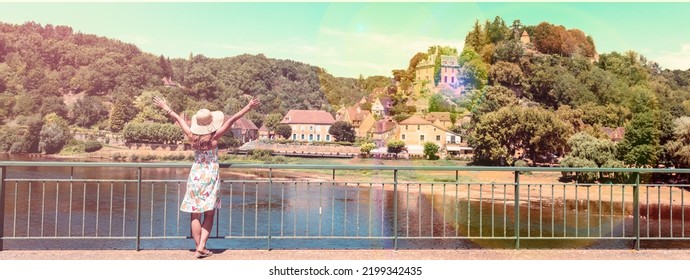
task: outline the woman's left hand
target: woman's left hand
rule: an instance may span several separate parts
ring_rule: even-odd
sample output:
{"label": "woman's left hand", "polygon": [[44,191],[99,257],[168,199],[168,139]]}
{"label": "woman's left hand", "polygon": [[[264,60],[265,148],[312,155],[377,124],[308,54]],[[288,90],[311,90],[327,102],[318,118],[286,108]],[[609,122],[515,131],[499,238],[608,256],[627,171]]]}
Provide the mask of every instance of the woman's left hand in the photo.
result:
{"label": "woman's left hand", "polygon": [[252,109],[258,107],[260,104],[261,103],[259,99],[255,97],[256,98],[252,98],[247,105],[250,108],[248,109]]}

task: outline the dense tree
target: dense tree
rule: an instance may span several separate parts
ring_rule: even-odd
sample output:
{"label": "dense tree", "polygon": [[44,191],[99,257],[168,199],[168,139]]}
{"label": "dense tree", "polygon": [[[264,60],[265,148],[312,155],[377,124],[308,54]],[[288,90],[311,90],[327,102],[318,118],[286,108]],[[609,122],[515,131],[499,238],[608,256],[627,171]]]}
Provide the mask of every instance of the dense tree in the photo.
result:
{"label": "dense tree", "polygon": [[119,98],[115,100],[115,101],[109,113],[109,127],[111,131],[116,132],[120,132],[124,127],[124,125],[136,116],[137,112],[136,108],[133,105],[132,101],[126,98]]}
{"label": "dense tree", "polygon": [[354,129],[350,123],[342,121],[338,121],[329,127],[328,133],[334,137],[336,141],[354,142],[355,138],[355,134]]}
{"label": "dense tree", "polygon": [[680,168],[685,168],[690,167],[690,117],[685,116],[673,120],[674,128],[673,140],[666,143],[665,148],[671,157],[671,161],[674,166]]}
{"label": "dense tree", "polygon": [[280,124],[276,126],[275,133],[285,139],[290,139],[290,137],[292,134],[292,129],[289,125],[285,124]]}
{"label": "dense tree", "polygon": [[629,51],[624,54],[622,54],[615,52],[600,55],[598,62],[599,67],[614,74],[620,79],[625,82],[628,86],[641,85],[645,84],[648,81],[649,73],[644,67],[640,61],[640,56],[636,53],[632,51]]}
{"label": "dense tree", "polygon": [[459,81],[463,81],[463,84],[470,89],[482,89],[487,84],[489,67],[482,59],[481,56],[471,49],[465,49],[459,57],[459,64],[463,69],[457,77]]}
{"label": "dense tree", "polygon": [[266,115],[264,119],[263,124],[267,129],[271,130],[275,130],[278,124],[279,124],[283,117],[283,115],[278,113],[273,113]]}
{"label": "dense tree", "polygon": [[517,63],[524,54],[524,50],[522,45],[519,41],[515,40],[508,40],[506,41],[502,41],[497,44],[494,49],[493,56],[493,61],[495,62],[504,61],[508,62]]}
{"label": "dense tree", "polygon": [[599,139],[591,135],[584,133],[576,133],[568,139],[568,145],[570,148],[570,153],[567,155],[572,158],[577,158],[589,160],[595,163],[595,167],[600,167],[612,160],[616,160],[616,145],[611,140]]}
{"label": "dense tree", "polygon": [[432,95],[429,99],[428,112],[450,112],[451,108],[449,103],[445,101],[444,95],[443,95],[439,93]]}
{"label": "dense tree", "polygon": [[514,92],[507,88],[502,86],[488,86],[480,91],[473,91],[468,99],[471,101],[467,108],[472,114],[472,118],[475,123],[484,115],[488,113],[497,111],[503,107],[517,105],[519,100],[515,96]]}
{"label": "dense tree", "polygon": [[491,65],[488,75],[488,80],[490,85],[499,85],[510,89],[516,93],[518,97],[521,97],[522,95],[523,88],[526,83],[526,78],[524,74],[519,65],[512,63],[501,61]]}
{"label": "dense tree", "polygon": [[81,127],[89,127],[101,121],[108,117],[108,111],[103,105],[99,97],[86,96],[80,99],[72,106],[71,110],[71,114],[73,119],[73,123]]}
{"label": "dense tree", "polygon": [[474,162],[487,162],[498,163],[501,159],[505,159],[507,164],[511,165],[517,152],[522,151],[524,156],[535,162],[538,157],[549,157],[555,154],[562,154],[565,150],[565,140],[568,136],[567,125],[556,118],[552,112],[543,109],[512,106],[514,107],[503,107],[499,111],[485,114],[475,126],[470,136],[470,143],[475,149]]}
{"label": "dense tree", "polygon": [[67,121],[53,113],[52,113],[45,116],[45,121],[41,129],[40,134],[39,150],[43,153],[50,154],[58,153],[62,148],[72,137],[68,127]]}
{"label": "dense tree", "polygon": [[655,166],[659,157],[660,149],[660,131],[658,128],[658,115],[654,112],[643,112],[635,115],[629,123],[625,127],[625,132],[623,140],[618,145],[618,150],[619,158],[623,160],[626,164],[632,165],[638,167],[651,166]]}

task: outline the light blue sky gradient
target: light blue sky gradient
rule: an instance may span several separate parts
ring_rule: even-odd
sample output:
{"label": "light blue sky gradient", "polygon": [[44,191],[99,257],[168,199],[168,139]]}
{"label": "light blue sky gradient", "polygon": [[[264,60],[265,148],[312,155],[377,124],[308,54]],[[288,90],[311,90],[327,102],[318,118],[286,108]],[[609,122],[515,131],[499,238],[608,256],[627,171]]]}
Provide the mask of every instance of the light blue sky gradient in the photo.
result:
{"label": "light blue sky gradient", "polygon": [[509,26],[516,19],[527,25],[536,25],[543,21],[578,29],[593,37],[599,53],[633,50],[660,64],[664,68],[685,70],[690,68],[690,3],[447,3],[166,3],[0,3],[0,22],[19,24],[30,20],[42,24],[67,25],[78,31],[116,39],[137,45],[144,51],[159,55],[186,58],[191,53],[217,58],[234,56],[245,53],[254,54],[262,53],[271,58],[290,59],[325,68],[328,72],[337,76],[351,77],[377,75],[391,76],[391,70],[406,68],[411,57],[417,52],[422,52],[432,45],[449,45],[461,50],[467,33],[477,18],[482,22],[500,15]]}

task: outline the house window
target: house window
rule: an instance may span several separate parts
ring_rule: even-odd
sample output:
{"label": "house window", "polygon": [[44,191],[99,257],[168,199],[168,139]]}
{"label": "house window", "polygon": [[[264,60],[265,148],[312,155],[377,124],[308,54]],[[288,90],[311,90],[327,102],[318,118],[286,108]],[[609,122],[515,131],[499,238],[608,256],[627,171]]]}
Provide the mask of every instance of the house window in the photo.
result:
{"label": "house window", "polygon": [[420,130],[420,125],[417,125],[417,130]]}
{"label": "house window", "polygon": [[297,138],[297,134],[293,134],[292,136],[292,140],[296,140]]}
{"label": "house window", "polygon": [[425,136],[424,135],[420,135],[420,141],[424,141],[425,140]]}
{"label": "house window", "polygon": [[406,125],[405,128],[405,130],[408,130],[408,125]]}
{"label": "house window", "polygon": [[322,140],[320,138],[320,134],[317,134],[316,138],[318,142],[319,141]]}
{"label": "house window", "polygon": [[447,76],[444,76],[444,83],[447,83]]}
{"label": "house window", "polygon": [[441,140],[441,136],[440,135],[436,135],[436,140],[437,142]]}
{"label": "house window", "polygon": [[305,140],[305,134],[301,134],[301,140]]}
{"label": "house window", "polygon": [[309,126],[309,131],[313,131],[313,129],[314,131],[313,126]]}
{"label": "house window", "polygon": [[309,141],[313,141],[313,134],[309,134]]}
{"label": "house window", "polygon": [[330,141],[330,135],[326,135],[326,141]]}
{"label": "house window", "polygon": [[454,78],[455,77],[451,77],[451,83],[455,83]]}
{"label": "house window", "polygon": [[406,138],[405,134],[402,134],[401,137],[402,140],[405,140],[405,136]]}

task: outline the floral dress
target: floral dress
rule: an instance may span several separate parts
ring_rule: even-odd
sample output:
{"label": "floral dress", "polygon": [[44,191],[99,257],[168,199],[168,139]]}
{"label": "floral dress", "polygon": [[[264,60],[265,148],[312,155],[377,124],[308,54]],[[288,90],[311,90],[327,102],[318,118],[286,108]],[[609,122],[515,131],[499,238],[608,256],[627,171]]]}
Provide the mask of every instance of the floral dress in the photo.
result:
{"label": "floral dress", "polygon": [[201,213],[212,210],[215,208],[220,208],[220,201],[219,194],[220,184],[219,175],[218,152],[217,148],[210,150],[194,150],[195,159],[190,171],[187,183],[185,195],[181,205],[180,210],[184,212],[197,213]]}

